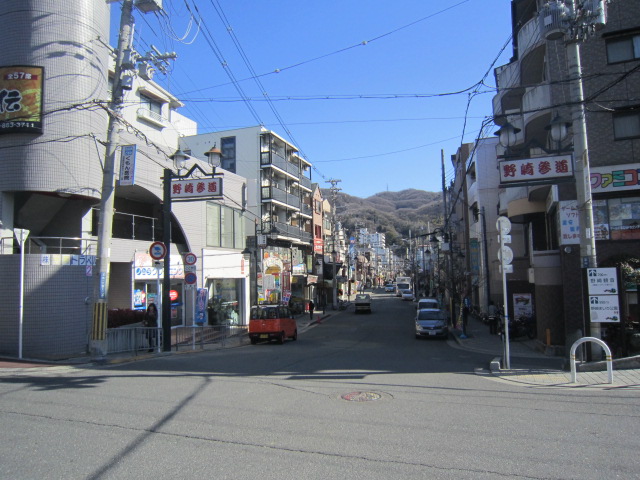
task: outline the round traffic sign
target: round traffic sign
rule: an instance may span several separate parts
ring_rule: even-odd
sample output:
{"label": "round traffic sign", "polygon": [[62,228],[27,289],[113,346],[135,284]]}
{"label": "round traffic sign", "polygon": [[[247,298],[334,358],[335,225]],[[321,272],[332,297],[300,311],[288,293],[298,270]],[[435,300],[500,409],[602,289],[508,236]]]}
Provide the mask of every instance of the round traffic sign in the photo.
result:
{"label": "round traffic sign", "polygon": [[156,241],[151,244],[149,251],[150,256],[155,260],[159,260],[163,259],[166,255],[167,251],[165,244],[162,242]]}
{"label": "round traffic sign", "polygon": [[504,234],[508,234],[510,232],[511,228],[511,223],[508,217],[503,216],[499,216],[501,217],[498,217],[496,223],[496,227],[500,233]]}
{"label": "round traffic sign", "polygon": [[192,285],[190,284],[195,284],[197,280],[197,276],[195,273],[189,272],[190,273],[186,273],[184,279],[186,284]]}
{"label": "round traffic sign", "polygon": [[197,261],[197,256],[193,253],[189,252],[184,254],[184,261],[186,265],[195,265]]}
{"label": "round traffic sign", "polygon": [[511,248],[507,246],[503,246],[497,253],[498,253],[498,258],[501,262],[502,265],[510,265],[513,260],[513,252]]}

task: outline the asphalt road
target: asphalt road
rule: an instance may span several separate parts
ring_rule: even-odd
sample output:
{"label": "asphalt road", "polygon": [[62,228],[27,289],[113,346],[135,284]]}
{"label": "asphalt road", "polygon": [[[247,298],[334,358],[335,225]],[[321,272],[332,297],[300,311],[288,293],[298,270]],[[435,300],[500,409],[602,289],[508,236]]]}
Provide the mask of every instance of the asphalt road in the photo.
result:
{"label": "asphalt road", "polygon": [[33,369],[0,377],[0,479],[35,479],[211,478],[222,479],[491,479],[495,478],[562,479],[640,478],[639,401],[636,390],[554,389],[513,385],[496,379],[477,369],[488,366],[489,356],[458,349],[451,341],[413,338],[414,305],[387,294],[374,294],[372,314],[354,314],[351,309],[335,315],[284,345],[268,344],[157,358],[113,367]]}

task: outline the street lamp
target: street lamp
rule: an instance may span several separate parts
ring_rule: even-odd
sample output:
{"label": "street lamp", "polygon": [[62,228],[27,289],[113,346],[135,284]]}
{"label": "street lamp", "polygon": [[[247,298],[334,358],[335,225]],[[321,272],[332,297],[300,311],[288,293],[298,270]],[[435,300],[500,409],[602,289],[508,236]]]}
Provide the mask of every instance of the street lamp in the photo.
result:
{"label": "street lamp", "polygon": [[517,134],[522,130],[518,128],[513,126],[510,122],[506,121],[504,125],[502,125],[500,129],[494,133],[499,139],[500,144],[506,149],[505,156],[508,156],[510,152],[510,148],[516,144],[517,140]]}
{"label": "street lamp", "polygon": [[[197,163],[185,174],[181,176],[180,171],[185,168],[189,156],[179,149],[169,157],[174,163],[174,167],[178,173],[174,173],[171,168],[165,168],[163,173],[163,242],[166,248],[162,295],[162,320],[163,342],[163,351],[171,351],[171,300],[170,296],[171,286],[171,265],[170,254],[172,219],[172,180],[188,180],[197,168],[211,183],[210,188],[204,188],[202,193],[189,197],[178,199],[182,201],[193,201],[207,198],[213,199],[222,197],[222,190],[221,175],[216,175],[220,183],[215,183],[215,166],[211,165],[214,171],[208,175]],[[215,155],[209,151],[205,155],[209,154],[210,164]]]}
{"label": "street lamp", "polygon": [[336,269],[337,253],[335,249],[331,251],[332,259],[332,298],[332,305],[334,310],[338,309],[337,302],[337,286]]}

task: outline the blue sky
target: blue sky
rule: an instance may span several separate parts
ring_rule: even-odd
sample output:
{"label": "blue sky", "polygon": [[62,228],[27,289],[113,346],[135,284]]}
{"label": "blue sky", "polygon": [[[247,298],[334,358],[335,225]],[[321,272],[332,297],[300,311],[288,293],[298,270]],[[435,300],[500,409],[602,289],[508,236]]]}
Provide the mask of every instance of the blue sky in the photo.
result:
{"label": "blue sky", "polygon": [[[342,192],[359,197],[411,188],[441,192],[441,150],[445,153],[447,180],[451,178],[449,158],[462,143],[475,140],[486,118],[491,116],[494,81],[493,68],[507,63],[512,53],[509,0],[429,0],[310,2],[298,0],[163,0],[165,15],[136,13],[135,46],[143,54],[153,45],[162,51],[175,51],[178,55],[166,76],[158,74],[153,78],[187,104],[179,112],[198,121],[200,133],[262,124],[293,142],[313,165],[312,180],[327,189],[329,179],[340,179]],[[112,4],[112,46],[120,16],[120,5]],[[497,127],[490,125],[485,134],[491,136]]]}

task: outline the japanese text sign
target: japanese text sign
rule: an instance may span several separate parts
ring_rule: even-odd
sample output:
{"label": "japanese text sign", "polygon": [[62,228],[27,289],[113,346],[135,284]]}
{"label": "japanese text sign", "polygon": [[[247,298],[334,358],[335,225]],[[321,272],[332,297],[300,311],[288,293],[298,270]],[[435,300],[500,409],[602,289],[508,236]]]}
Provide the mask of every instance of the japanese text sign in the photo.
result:
{"label": "japanese text sign", "polygon": [[536,182],[540,183],[546,180],[552,181],[564,177],[573,177],[573,165],[571,155],[564,155],[562,156],[542,157],[536,158],[512,160],[504,160],[500,162],[499,167],[501,184],[505,184],[523,182]]}
{"label": "japanese text sign", "polygon": [[203,198],[222,198],[222,177],[213,177],[211,178],[205,178],[184,180],[172,181],[171,186],[171,196],[172,200]]}
{"label": "japanese text sign", "polygon": [[26,132],[31,133],[42,133],[42,95],[44,71],[43,67],[29,66],[9,66],[0,68],[0,133]]}
{"label": "japanese text sign", "polygon": [[121,159],[120,168],[119,185],[123,186],[126,185],[135,185],[135,170],[137,146],[135,145],[123,145],[121,148]]}

